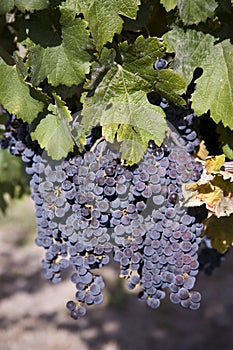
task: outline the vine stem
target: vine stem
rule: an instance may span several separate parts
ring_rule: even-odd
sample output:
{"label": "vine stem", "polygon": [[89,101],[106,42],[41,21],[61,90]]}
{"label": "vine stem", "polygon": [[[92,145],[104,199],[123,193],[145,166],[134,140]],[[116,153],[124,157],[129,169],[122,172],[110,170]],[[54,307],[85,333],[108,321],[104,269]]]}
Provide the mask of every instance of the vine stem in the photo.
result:
{"label": "vine stem", "polygon": [[101,137],[97,140],[96,141],[93,145],[90,150],[92,152],[94,152],[97,147],[99,144],[100,143],[103,141],[105,141],[102,146],[98,157],[97,157],[98,159],[102,157],[102,155],[103,151],[106,146],[106,144],[105,137],[103,136]]}

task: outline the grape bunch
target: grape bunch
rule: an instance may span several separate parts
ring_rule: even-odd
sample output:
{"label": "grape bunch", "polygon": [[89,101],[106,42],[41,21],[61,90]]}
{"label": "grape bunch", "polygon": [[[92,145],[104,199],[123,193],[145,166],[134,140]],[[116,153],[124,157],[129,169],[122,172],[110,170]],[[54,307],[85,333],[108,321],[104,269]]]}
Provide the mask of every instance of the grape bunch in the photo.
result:
{"label": "grape bunch", "polygon": [[[199,264],[197,251],[201,240],[200,236],[203,228],[201,223],[196,222],[195,217],[188,214],[186,209],[181,207],[179,203],[182,199],[181,184],[191,181],[197,177],[201,170],[201,166],[196,164],[184,149],[178,148],[173,145],[171,150],[164,146],[158,148],[151,140],[148,151],[133,173],[132,185],[129,190],[129,199],[131,194],[133,198],[130,208],[130,212],[134,210],[134,220],[128,220],[128,224],[116,227],[115,231],[117,239],[114,249],[114,259],[120,263],[121,273],[128,281],[128,287],[133,290],[138,284],[141,288],[139,298],[153,308],[157,308],[160,304],[161,299],[165,298],[165,289],[170,291],[170,300],[174,303],[190,309],[197,309],[200,305],[201,296],[199,292],[191,291],[194,286]],[[130,215],[128,208],[126,215]]]}
{"label": "grape bunch", "polygon": [[76,286],[75,298],[67,302],[66,306],[73,318],[78,319],[84,316],[89,305],[100,304],[103,300],[104,279],[97,271],[109,263],[111,256],[120,264],[120,276],[126,280],[129,290],[137,288],[139,300],[146,302],[151,308],[157,308],[168,291],[171,302],[193,310],[199,309],[201,296],[198,291],[193,290],[199,266],[198,251],[203,224],[196,219],[195,215],[182,206],[182,184],[195,181],[200,177],[202,167],[185,148],[178,145],[174,135],[159,147],[151,140],[142,160],[137,164],[129,166],[122,162],[118,144],[109,144],[102,137],[93,144],[92,133],[88,135],[88,149],[81,154],[77,152],[68,155],[66,159],[54,161],[41,149],[37,143],[31,140],[27,124],[19,120],[14,116],[8,116],[5,132],[1,141],[1,148],[7,148],[11,154],[20,156],[25,164],[26,173],[31,177],[30,183],[34,202],[37,228],[36,244],[46,250],[42,265],[45,278],[57,284],[62,280],[62,270],[69,269],[71,282]]}

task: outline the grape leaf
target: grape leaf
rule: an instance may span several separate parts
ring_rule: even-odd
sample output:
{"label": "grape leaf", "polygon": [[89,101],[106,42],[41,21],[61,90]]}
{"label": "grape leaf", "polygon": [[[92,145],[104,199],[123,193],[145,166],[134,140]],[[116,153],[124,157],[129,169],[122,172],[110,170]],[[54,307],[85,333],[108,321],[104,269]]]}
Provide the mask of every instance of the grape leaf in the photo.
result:
{"label": "grape leaf", "polygon": [[13,183],[18,181],[22,176],[22,169],[23,171],[22,163],[20,159],[16,157],[12,157],[8,152],[7,150],[1,150],[0,155],[0,183],[12,182]]}
{"label": "grape leaf", "polygon": [[171,10],[175,9],[176,5],[177,7],[177,1],[179,0],[160,0],[160,3],[163,5],[167,12],[171,11]]}
{"label": "grape leaf", "polygon": [[200,160],[204,160],[208,157],[209,153],[207,149],[204,141],[202,140],[200,143],[197,154],[196,153],[196,157],[200,159]]}
{"label": "grape leaf", "polygon": [[[157,144],[161,144],[165,134],[166,126],[163,110],[159,107],[149,104],[145,92],[136,88],[139,84],[140,78],[136,75],[132,80],[132,74],[123,70],[122,66],[118,65],[108,72],[101,83],[96,90],[94,96],[88,98],[87,94],[83,95],[83,123],[88,131],[94,124],[99,123],[103,126],[103,134],[108,141],[113,142],[117,133],[117,141],[124,141],[121,148],[123,158],[127,160],[129,164],[135,163],[139,161],[146,149],[149,140],[154,139]],[[128,151],[126,145],[131,146]]]}
{"label": "grape leaf", "polygon": [[92,79],[84,87],[92,90],[82,96],[83,107],[82,116],[83,114],[82,126],[85,131],[89,131],[91,128],[99,123],[103,126],[104,135],[108,141],[113,142],[115,136],[123,142],[121,148],[124,158],[131,164],[137,162],[142,156],[147,146],[149,140],[153,139],[159,146],[163,140],[165,131],[167,127],[164,118],[164,114],[161,107],[153,106],[147,101],[146,94],[153,88],[171,100],[182,104],[183,100],[180,94],[186,84],[180,76],[169,69],[162,71],[154,71],[153,64],[157,57],[163,57],[164,53],[164,46],[155,38],[144,39],[143,37],[138,37],[133,46],[124,42],[119,45],[119,55],[123,64],[118,64],[114,61],[115,57],[113,51],[105,49],[99,63],[93,65],[92,72]]}
{"label": "grape leaf", "polygon": [[25,170],[22,162],[20,158],[10,155],[7,150],[1,150],[0,153],[0,210],[5,211],[7,207],[7,202],[4,195],[7,193],[12,198],[17,198],[21,197],[25,193],[29,194],[29,180],[27,176],[25,176]]}
{"label": "grape leaf", "polygon": [[123,68],[128,71],[144,80],[140,83],[147,86],[151,85],[154,89],[164,97],[176,104],[182,106],[185,102],[180,95],[184,92],[186,85],[184,79],[180,75],[175,73],[171,69],[155,70],[154,71],[153,64],[156,59],[165,56],[165,48],[161,42],[155,38],[149,38],[145,40],[141,35],[137,39],[134,45],[129,45],[125,42],[120,45],[121,55],[123,58]]}
{"label": "grape leaf", "polygon": [[15,5],[19,10],[20,10],[23,12],[27,11],[31,11],[32,12],[36,10],[41,10],[48,7],[49,5],[49,0],[2,0],[0,6],[0,14],[3,14],[8,12],[12,10]]}
{"label": "grape leaf", "polygon": [[[157,56],[164,56],[164,46],[155,38],[145,39],[139,36],[134,45],[129,45],[126,43],[121,43],[119,52],[123,61],[122,66],[115,62],[115,54],[113,50],[104,49],[98,62],[93,64],[91,74],[91,79],[86,83],[84,87],[91,91],[83,95],[83,100],[85,104],[83,111],[85,115],[85,122],[88,126],[88,122],[92,126],[97,125],[92,123],[96,123],[95,118],[99,122],[102,112],[109,105],[109,101],[113,95],[117,92],[118,95],[125,95],[125,88],[131,93],[141,90],[148,92],[155,82],[155,72],[153,68],[153,63]],[[91,108],[93,112],[89,114],[85,112],[87,108]],[[122,78],[124,74],[128,76],[122,83]],[[121,74],[121,79],[119,82],[120,72]]]}
{"label": "grape leaf", "polygon": [[210,110],[211,116],[216,123],[222,122],[224,126],[233,129],[232,107],[233,103],[233,77],[232,73],[233,65],[233,47],[229,40],[225,40],[215,45],[215,38],[208,34],[191,30],[184,31],[181,29],[175,28],[163,37],[168,45],[168,50],[175,51],[176,55],[174,61],[174,70],[180,73],[185,79],[188,84],[191,81],[194,69],[200,66],[204,71],[202,76],[197,81],[197,87],[193,95],[193,102],[192,106],[197,114],[201,115]]}
{"label": "grape leaf", "polygon": [[206,35],[200,32],[193,30],[189,30],[184,31],[182,28],[175,27],[163,36],[163,38],[166,44],[166,48],[168,52],[175,52],[175,57],[172,66],[175,71],[181,74],[188,84],[191,82],[195,68],[202,67],[203,61],[207,59],[210,55],[211,51],[211,46],[214,42],[214,38],[208,34]]}
{"label": "grape leaf", "polygon": [[60,10],[62,10],[60,11],[67,10],[74,13],[74,14],[78,14],[80,11],[80,6],[79,1],[73,0],[66,0],[65,2],[64,0],[60,6]]}
{"label": "grape leaf", "polygon": [[32,71],[32,83],[36,86],[47,77],[50,84],[54,86],[61,84],[69,86],[81,84],[85,80],[85,76],[89,71],[90,61],[92,57],[87,51],[93,49],[88,31],[86,29],[86,24],[82,19],[78,18],[70,17],[70,13],[65,12],[61,19],[63,25],[62,32],[63,40],[62,44],[57,46],[44,48],[38,45],[32,48],[29,54],[29,61]]}
{"label": "grape leaf", "polygon": [[217,126],[217,131],[220,136],[219,137],[219,141],[221,145],[222,149],[222,150],[227,158],[231,160],[233,160],[233,132],[227,127],[228,128],[224,128],[222,124],[220,122]]}
{"label": "grape leaf", "polygon": [[49,5],[49,0],[14,0],[15,6],[19,8],[18,9],[24,12],[26,11],[30,11],[32,12],[36,10],[41,10],[48,7]]}
{"label": "grape leaf", "polygon": [[[122,148],[126,149],[125,145],[128,139],[128,144],[131,143],[131,151],[130,159],[127,159],[129,163],[134,162],[140,158],[145,149],[147,143],[150,138],[154,139],[157,144],[161,144],[166,128],[166,124],[164,120],[164,113],[160,107],[150,105],[146,97],[153,85],[160,91],[164,91],[172,99],[182,99],[178,93],[185,84],[183,80],[169,69],[164,76],[153,69],[153,63],[156,58],[164,55],[164,49],[162,44],[155,38],[151,38],[145,39],[140,36],[132,46],[124,42],[119,47],[119,54],[122,60],[122,65],[118,64],[114,61],[114,56],[112,51],[103,50],[103,55],[101,63],[93,65],[91,81],[86,84],[84,88],[92,88],[92,90],[82,95],[83,110],[82,113],[83,117],[82,126],[86,132],[99,123],[104,127],[105,137],[112,142],[116,133],[118,138],[123,140],[121,133],[127,136]],[[142,152],[138,151],[138,143],[142,146]],[[105,70],[104,61],[108,69]],[[174,83],[169,85],[168,81]],[[124,151],[124,155],[129,152]],[[119,125],[128,125],[123,127]],[[146,126],[145,119],[148,123]]]}
{"label": "grape leaf", "polygon": [[196,182],[183,185],[182,190],[183,188],[184,202],[185,206],[199,206],[205,203],[207,209],[217,217],[225,216],[229,216],[233,211],[233,185],[231,177],[227,178],[224,175],[225,171],[220,171],[218,170],[224,162],[225,157],[223,155],[214,157],[206,162],[206,166],[203,171],[200,179]]}
{"label": "grape leaf", "polygon": [[43,103],[37,100],[32,97],[30,92],[29,85],[25,83],[22,76],[19,72],[16,65],[12,66],[7,65],[0,57],[0,77],[1,75],[0,84],[0,102],[9,113],[14,113],[25,122],[32,122],[43,109],[44,105]]}
{"label": "grape leaf", "polygon": [[229,40],[227,40],[215,45],[211,44],[211,51],[210,56],[206,58],[202,65],[204,72],[202,76],[198,80],[198,86],[193,96],[193,107],[197,114],[202,114],[210,110],[211,116],[216,123],[222,122],[225,127],[228,127],[233,130],[232,106],[233,104],[233,77],[232,73],[233,67],[233,47]]}
{"label": "grape leaf", "polygon": [[226,252],[229,247],[233,244],[233,215],[228,216],[230,217],[226,217],[216,218],[213,214],[205,223],[205,229],[203,233],[207,237],[211,238],[211,243],[212,247],[218,250],[222,254]]}
{"label": "grape leaf", "polygon": [[205,169],[206,167],[207,174],[211,174],[211,173],[220,171],[220,170],[223,165],[225,161],[225,155],[219,155],[207,159],[205,165]]}
{"label": "grape leaf", "polygon": [[[198,186],[193,184],[187,184],[183,186],[184,202],[185,206],[190,207],[200,206],[205,204],[208,211],[212,213],[217,217],[228,216],[233,213],[233,199],[230,193],[226,196],[222,188],[209,184],[202,185]],[[224,179],[222,182],[226,182]]]}
{"label": "grape leaf", "polygon": [[96,46],[99,51],[108,41],[111,42],[115,33],[121,34],[120,33],[122,29],[123,22],[122,15],[131,18],[135,19],[137,14],[138,8],[140,4],[140,0],[79,0],[78,3],[79,7],[79,11],[83,13],[85,19],[88,23],[91,32]]}
{"label": "grape leaf", "polygon": [[165,55],[165,47],[163,43],[162,43],[154,37],[146,39],[141,36],[137,38],[134,44],[130,45],[126,42],[121,43],[119,48],[123,64],[123,68],[127,71],[133,74],[141,77],[141,81],[143,84],[148,86],[148,83],[154,84],[155,80],[156,72],[153,68],[153,64],[156,59]]}
{"label": "grape leaf", "polygon": [[176,105],[181,107],[185,105],[185,102],[181,95],[185,90],[186,84],[184,80],[180,74],[176,73],[169,69],[163,69],[165,70],[160,70],[155,72],[155,81],[154,90],[158,92],[161,96],[165,97],[167,100],[172,102]]}
{"label": "grape leaf", "polygon": [[[166,123],[161,114],[161,110],[156,106],[149,104],[145,94],[143,91],[138,91],[129,95],[125,90],[125,95],[115,99],[111,99],[112,107],[103,111],[99,124],[103,126],[103,134],[109,142],[114,142],[115,136],[117,134],[117,141],[122,143],[120,149],[122,153],[122,158],[128,160],[128,164],[133,164],[138,162],[143,156],[148,146],[149,140],[154,139],[156,143],[160,145],[165,135]],[[116,120],[119,124],[115,123]]]}
{"label": "grape leaf", "polygon": [[209,18],[213,18],[215,15],[215,10],[218,5],[216,1],[214,0],[205,0],[207,1],[199,0],[177,0],[179,12],[179,14],[182,20],[185,25],[199,24],[200,22],[204,22]]}
{"label": "grape leaf", "polygon": [[14,6],[14,0],[3,0],[5,1],[1,1],[0,6],[0,15],[4,14],[12,10]]}
{"label": "grape leaf", "polygon": [[[108,92],[109,95],[113,89],[119,85],[117,81],[118,75],[117,70],[122,71],[127,74],[127,78],[124,83],[127,84],[127,88],[134,92],[140,90],[149,91],[152,87],[170,100],[182,105],[184,101],[179,94],[183,92],[186,85],[184,80],[179,75],[168,69],[161,71],[155,71],[153,68],[153,64],[157,57],[163,57],[165,53],[165,47],[155,38],[151,38],[145,39],[139,36],[133,45],[129,45],[125,42],[120,44],[119,51],[122,61],[122,66],[114,62],[115,57],[113,51],[105,49],[102,54],[98,63],[95,63],[92,68],[92,78],[85,86],[85,88],[94,90],[98,86],[97,94],[99,94],[96,102],[98,105],[98,101],[101,95],[105,95],[105,90],[110,82]],[[91,95],[94,95],[95,91],[91,91]],[[107,101],[109,97],[107,94],[105,97]],[[99,109],[103,110],[103,106]],[[101,82],[101,85],[97,85]]]}
{"label": "grape leaf", "polygon": [[68,152],[73,150],[74,142],[73,137],[71,131],[70,123],[72,120],[71,114],[63,101],[59,97],[54,94],[55,101],[55,105],[49,104],[48,110],[50,111],[45,118],[41,120],[35,131],[31,133],[32,138],[38,141],[41,147],[41,148],[45,148],[48,154],[51,158],[55,160],[59,160],[64,157],[67,156]]}

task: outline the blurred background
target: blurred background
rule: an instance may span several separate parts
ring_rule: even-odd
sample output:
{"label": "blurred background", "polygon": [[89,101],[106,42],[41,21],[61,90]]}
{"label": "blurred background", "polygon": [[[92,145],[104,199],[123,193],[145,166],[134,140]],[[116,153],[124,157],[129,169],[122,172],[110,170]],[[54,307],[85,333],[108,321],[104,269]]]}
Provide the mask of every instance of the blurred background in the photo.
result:
{"label": "blurred background", "polygon": [[35,223],[33,203],[29,197],[12,202],[4,215],[0,212],[0,350],[62,350],[66,348],[70,350],[140,350],[155,349],[200,350],[204,349],[229,350],[233,349],[233,280],[232,276],[233,258],[231,251],[227,254],[222,266],[216,269],[210,277],[201,272],[198,276],[195,290],[199,290],[202,294],[202,305],[200,311],[193,311],[185,310],[178,306],[171,304],[168,298],[163,301],[159,309],[153,310],[137,300],[136,293],[127,291],[124,281],[119,279],[117,265],[113,265],[104,269],[102,273],[106,283],[105,300],[102,305],[90,307],[85,318],[75,321],[71,319],[65,307],[66,301],[73,298],[75,292],[74,287],[67,275],[62,283],[55,285],[44,279],[40,264],[44,251],[35,245]]}

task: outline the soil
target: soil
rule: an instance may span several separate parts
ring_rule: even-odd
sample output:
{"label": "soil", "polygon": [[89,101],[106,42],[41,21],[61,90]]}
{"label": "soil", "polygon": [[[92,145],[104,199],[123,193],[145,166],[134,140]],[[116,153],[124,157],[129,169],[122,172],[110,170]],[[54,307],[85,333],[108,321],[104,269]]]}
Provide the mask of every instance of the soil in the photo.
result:
{"label": "soil", "polygon": [[65,308],[66,301],[73,298],[75,290],[68,276],[64,276],[64,281],[58,285],[54,285],[44,279],[40,266],[40,262],[43,256],[43,250],[34,245],[35,227],[32,202],[27,199],[10,207],[7,217],[0,216],[0,350],[7,350],[123,350],[209,350],[233,350],[233,281],[232,277],[233,257],[231,250],[227,255],[225,260],[221,267],[216,269],[210,278],[203,273],[199,273],[195,289],[201,291],[203,299],[201,309],[197,311],[184,310],[180,306],[172,305],[168,299],[164,299],[159,309],[153,310],[137,300],[135,293],[127,292],[122,281],[118,280],[118,272],[116,266],[104,268],[103,274],[106,282],[105,302],[101,305],[89,308],[86,317],[76,322],[70,318]]}

